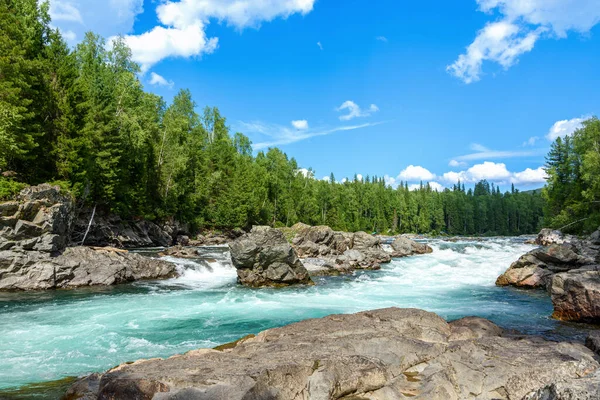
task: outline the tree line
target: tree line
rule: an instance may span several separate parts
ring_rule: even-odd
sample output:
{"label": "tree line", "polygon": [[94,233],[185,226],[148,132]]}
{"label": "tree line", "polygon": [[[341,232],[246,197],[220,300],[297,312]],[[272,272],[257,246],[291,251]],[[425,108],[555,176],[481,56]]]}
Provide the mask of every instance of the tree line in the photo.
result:
{"label": "tree line", "polygon": [[582,127],[578,129],[570,136],[556,138],[546,159],[546,171],[548,175],[547,185],[543,190],[546,201],[545,212],[548,226],[574,233],[594,232],[600,225],[600,121],[596,116],[582,122]]}
{"label": "tree line", "polygon": [[314,179],[313,171],[300,169],[296,161],[275,147],[253,155],[251,140],[241,133],[232,133],[217,108],[204,108],[200,113],[188,90],[181,90],[168,105],[161,97],[145,91],[139,78],[140,68],[132,59],[131,52],[122,38],[117,38],[108,45],[103,38],[90,32],[74,49],[69,47],[57,29],[51,28],[47,2],[32,0],[5,0],[0,3],[0,169],[7,176],[0,178],[0,197],[8,197],[26,183],[54,182],[71,191],[82,203],[129,218],[143,218],[159,221],[172,217],[198,228],[220,229],[264,224],[290,226],[297,222],[328,225],[335,229],[351,231],[441,233],[468,235],[481,234],[513,235],[536,232],[542,226],[544,201],[540,192],[500,191],[499,187],[484,181],[467,190],[460,182],[450,189],[437,193],[427,183],[412,191],[404,181],[396,189],[386,185],[381,176],[337,182],[333,174],[328,181]]}

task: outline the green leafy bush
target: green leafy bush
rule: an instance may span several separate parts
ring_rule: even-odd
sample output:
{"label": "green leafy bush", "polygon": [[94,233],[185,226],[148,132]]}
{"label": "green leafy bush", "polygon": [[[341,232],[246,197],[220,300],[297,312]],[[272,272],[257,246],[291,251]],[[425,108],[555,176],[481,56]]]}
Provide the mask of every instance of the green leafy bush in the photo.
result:
{"label": "green leafy bush", "polygon": [[13,199],[22,189],[28,186],[27,184],[15,181],[11,179],[3,178],[5,177],[0,177],[0,201],[4,201]]}

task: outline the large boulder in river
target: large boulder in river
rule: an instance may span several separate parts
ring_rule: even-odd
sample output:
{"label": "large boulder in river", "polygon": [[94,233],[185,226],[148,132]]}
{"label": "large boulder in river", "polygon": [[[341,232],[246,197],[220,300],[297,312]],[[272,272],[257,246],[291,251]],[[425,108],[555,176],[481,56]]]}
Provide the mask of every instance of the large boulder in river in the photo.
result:
{"label": "large boulder in river", "polygon": [[416,242],[408,238],[400,236],[393,241],[391,245],[394,251],[393,256],[396,257],[404,257],[413,255],[418,254],[427,254],[433,251],[431,247],[425,244]]}
{"label": "large boulder in river", "polygon": [[[110,248],[71,247],[66,249],[59,257],[40,256],[39,252],[30,252],[0,251],[0,290],[29,290],[71,288],[87,286],[112,285],[142,280],[172,278],[178,275],[175,265],[167,262],[116,249]],[[9,258],[6,253],[11,253]]]}
{"label": "large boulder in river", "polygon": [[307,270],[299,259],[295,251],[287,241],[281,231],[267,226],[254,226],[250,233],[245,234],[229,244],[233,265],[237,268],[238,282],[244,285],[253,287],[270,286],[286,286],[296,284],[312,284]]}
{"label": "large boulder in river", "polygon": [[524,255],[511,265],[509,269],[497,279],[496,284],[499,286],[512,286],[530,288],[547,288],[549,285],[554,274],[580,268],[585,265],[592,263],[594,261],[578,254],[577,249],[574,245],[568,244],[555,244],[545,248],[541,248],[535,249]]}
{"label": "large boulder in river", "polygon": [[106,372],[101,376],[93,375],[75,384],[69,392],[70,398],[102,399],[217,399],[238,400],[261,399],[279,400],[302,399],[344,399],[397,400],[409,398],[419,400],[507,399],[583,399],[587,397],[541,397],[544,392],[570,389],[580,392],[586,387],[592,388],[600,383],[598,373],[600,366],[592,351],[579,344],[550,342],[537,337],[505,335],[501,328],[486,320],[471,317],[449,323],[439,316],[422,310],[390,308],[347,315],[333,315],[319,319],[312,319],[267,331],[212,350],[202,349],[164,359],[152,359],[123,364]]}

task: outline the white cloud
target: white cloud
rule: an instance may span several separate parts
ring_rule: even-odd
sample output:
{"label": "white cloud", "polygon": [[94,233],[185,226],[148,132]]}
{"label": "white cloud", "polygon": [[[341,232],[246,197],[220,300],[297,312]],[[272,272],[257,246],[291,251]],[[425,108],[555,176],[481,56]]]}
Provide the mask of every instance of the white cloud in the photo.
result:
{"label": "white cloud", "polygon": [[63,38],[69,43],[73,43],[76,41],[77,37],[76,33],[70,30],[61,30],[60,32]]}
{"label": "white cloud", "polygon": [[358,181],[362,181],[363,179],[363,175],[361,174],[356,174],[356,177]]}
{"label": "white cloud", "polygon": [[66,1],[61,1],[55,0],[50,3],[50,7],[49,11],[53,22],[65,21],[71,22],[84,23],[80,12],[76,5],[72,2]]}
{"label": "white cloud", "polygon": [[182,0],[177,2],[167,1],[159,5],[156,10],[160,24],[149,31],[138,35],[130,35],[125,38],[132,49],[134,60],[142,64],[143,70],[147,70],[153,65],[166,58],[173,57],[179,57],[188,58],[214,52],[218,44],[218,37],[208,38],[206,34],[206,26],[214,19],[241,30],[250,27],[259,28],[262,22],[267,22],[279,17],[284,18],[297,13],[304,15],[312,11],[314,0]]}
{"label": "white cloud", "polygon": [[541,184],[545,182],[546,175],[542,166],[534,170],[528,168],[520,172],[513,172],[509,171],[504,163],[496,163],[487,161],[483,163],[475,165],[466,170],[457,172],[453,171],[444,173],[442,177],[443,181],[449,184],[456,184],[459,180],[463,183],[476,183],[484,179],[499,184],[507,184],[512,183],[520,185],[526,185]]}
{"label": "white cloud", "polygon": [[321,180],[326,182],[330,182],[331,181],[330,176],[324,176]]}
{"label": "white cloud", "polygon": [[299,130],[307,130],[309,127],[307,120],[295,120],[291,122],[291,123],[293,127]]}
{"label": "white cloud", "polygon": [[305,168],[301,168],[296,171],[296,172],[303,175],[305,177],[315,178],[314,177],[314,172],[311,170]]}
{"label": "white cloud", "polygon": [[565,38],[570,30],[585,34],[600,21],[600,8],[596,0],[476,0],[481,11],[491,14],[497,10],[501,15],[501,19],[497,21],[488,23],[483,29],[479,31],[474,41],[467,48],[466,52],[458,57],[456,61],[447,68],[449,72],[467,83],[471,83],[479,80],[482,73],[482,65],[486,60],[500,64],[504,69],[508,69],[518,61],[519,56],[532,50],[536,42],[543,36]]}
{"label": "white cloud", "polygon": [[375,104],[371,104],[367,110],[361,109],[354,101],[349,100],[344,102],[341,106],[335,110],[339,112],[343,111],[347,111],[347,114],[339,117],[339,119],[343,121],[347,121],[359,117],[367,117],[374,113],[379,111],[379,108]]}
{"label": "white cloud", "polygon": [[425,168],[420,166],[410,165],[399,173],[397,180],[398,179],[411,182],[424,181],[429,181],[435,179],[435,175]]}
{"label": "white cloud", "polygon": [[104,37],[109,37],[121,34],[126,34],[132,31],[137,15],[143,12],[143,0],[116,0],[100,1],[78,0],[50,0],[50,15],[52,19],[52,24],[60,29],[64,37],[71,42],[84,37],[85,32],[92,31]]}
{"label": "white cloud", "polygon": [[247,134],[260,136],[262,141],[253,144],[253,150],[259,150],[274,146],[289,144],[308,139],[313,137],[329,135],[338,132],[349,131],[379,125],[383,122],[368,123],[357,125],[349,125],[330,128],[308,128],[304,130],[300,130],[275,124],[267,124],[260,122],[254,122],[250,123],[242,122],[238,122],[238,130]]}
{"label": "white cloud", "polygon": [[462,80],[468,84],[480,80],[480,76],[482,72],[482,65],[484,61],[490,61],[499,63],[505,70],[515,64],[519,56],[532,50],[541,33],[545,32],[543,28],[528,32],[524,31],[519,25],[506,21],[498,21],[500,22],[489,23],[479,32],[474,42],[467,47],[466,53],[460,55],[456,61],[447,67],[447,71]]}
{"label": "white cloud", "polygon": [[156,26],[152,30],[140,35],[131,35],[125,36],[125,40],[132,51],[132,58],[142,66],[142,71],[146,71],[153,65],[165,58],[170,57],[186,57],[199,56],[203,54],[209,54],[215,51],[218,46],[218,38],[207,38],[204,29],[203,22],[197,21],[196,24],[190,25],[182,29],[176,28],[165,28],[161,26]]}
{"label": "white cloud", "polygon": [[543,167],[540,167],[534,170],[528,168],[521,172],[514,173],[511,179],[511,183],[523,185],[541,184],[546,183],[547,175]]}
{"label": "white cloud", "polygon": [[323,47],[321,42],[319,42],[321,41],[317,42],[317,46],[321,49],[319,50],[323,50]]}
{"label": "white cloud", "polygon": [[[425,188],[427,184],[428,183],[432,190],[439,192],[441,192],[445,189],[444,186],[437,182],[433,181],[431,182],[427,182],[423,183],[423,187]],[[421,188],[421,184],[417,184],[412,184],[408,185],[408,189],[411,191],[419,190]]]}
{"label": "white cloud", "polygon": [[150,81],[149,82],[151,85],[164,86],[171,88],[173,87],[174,83],[173,81],[169,81],[162,76],[154,72],[152,72],[150,77]]}
{"label": "white cloud", "polygon": [[452,159],[449,163],[448,165],[455,168],[458,167],[466,166],[467,163],[459,161]]}
{"label": "white cloud", "polygon": [[548,140],[553,141],[560,137],[564,137],[572,134],[576,130],[582,127],[582,122],[585,121],[585,118],[572,118],[574,119],[557,121],[550,129],[546,137]]}
{"label": "white cloud", "polygon": [[533,136],[535,137],[531,137],[521,145],[524,147],[531,146],[534,146],[540,138],[537,136]]}
{"label": "white cloud", "polygon": [[375,38],[377,39],[376,40],[387,43],[388,41],[388,39],[384,36],[379,36]]}
{"label": "white cloud", "polygon": [[466,161],[486,160],[495,159],[504,159],[522,157],[527,157],[545,154],[544,149],[532,150],[502,151],[492,150],[480,144],[475,143],[470,145],[470,149],[475,152],[473,153],[459,156],[454,158],[450,163],[450,167],[457,167],[464,166]]}

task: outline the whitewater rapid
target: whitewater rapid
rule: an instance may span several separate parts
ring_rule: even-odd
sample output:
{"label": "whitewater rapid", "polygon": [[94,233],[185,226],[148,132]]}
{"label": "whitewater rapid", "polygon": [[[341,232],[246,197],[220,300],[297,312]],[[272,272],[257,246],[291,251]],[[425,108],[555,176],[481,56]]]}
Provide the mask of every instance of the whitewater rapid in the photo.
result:
{"label": "whitewater rapid", "polygon": [[165,257],[167,261],[175,262],[182,273],[180,278],[159,282],[146,282],[115,287],[19,294],[7,293],[0,295],[0,389],[105,370],[121,363],[142,358],[164,357],[198,348],[213,347],[262,330],[309,318],[320,317],[334,313],[348,313],[391,306],[420,308],[435,312],[450,320],[470,315],[488,318],[504,327],[517,329],[524,332],[560,337],[579,334],[577,329],[551,320],[552,304],[545,293],[501,288],[494,286],[495,279],[518,257],[533,248],[515,237],[482,241],[449,243],[441,241],[429,242],[435,251],[431,254],[395,260],[378,271],[362,271],[349,276],[315,278],[316,286],[279,289],[250,289],[236,285],[236,272],[229,259],[226,246],[203,249],[200,259],[188,260]]}

